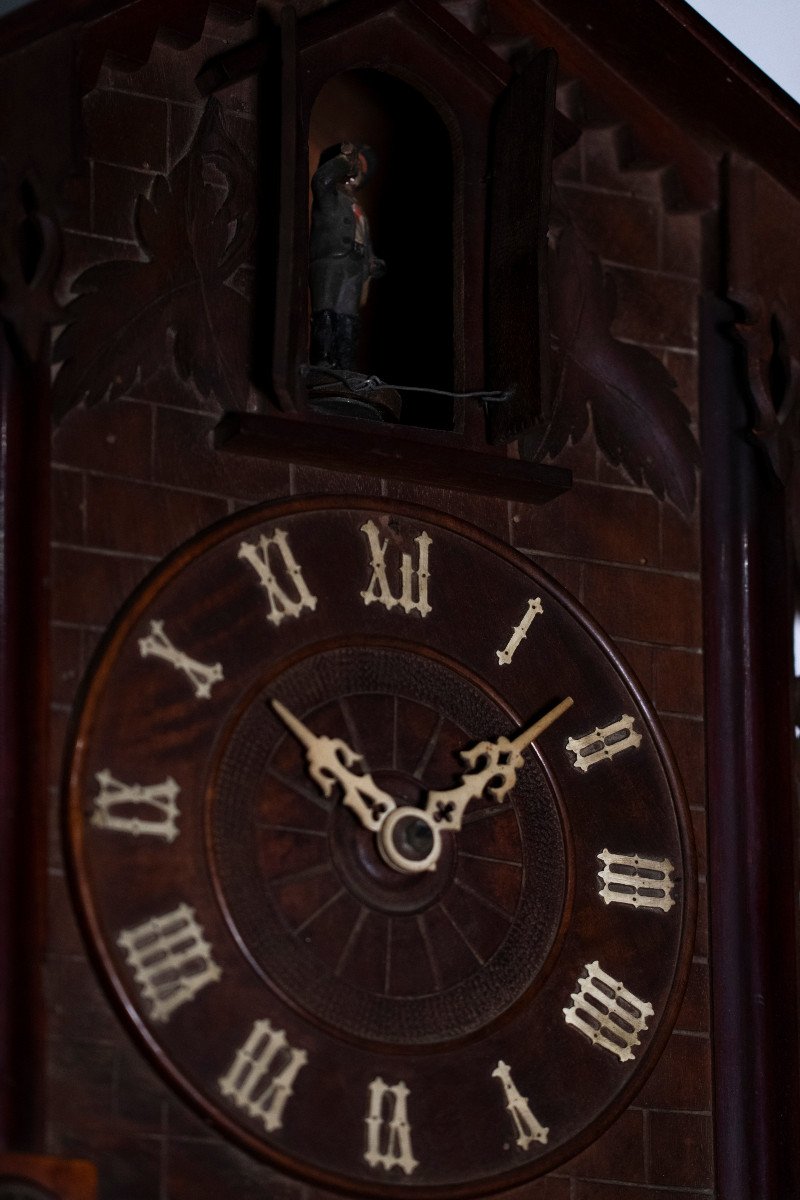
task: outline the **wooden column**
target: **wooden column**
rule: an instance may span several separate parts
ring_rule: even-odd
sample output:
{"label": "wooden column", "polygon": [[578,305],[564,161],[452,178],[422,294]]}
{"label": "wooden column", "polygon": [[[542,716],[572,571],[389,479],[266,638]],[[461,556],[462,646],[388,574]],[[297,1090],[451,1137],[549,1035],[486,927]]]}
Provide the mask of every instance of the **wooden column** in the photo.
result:
{"label": "wooden column", "polygon": [[[42,990],[43,933],[46,892],[49,666],[46,596],[49,566],[50,326],[59,316],[51,295],[59,265],[58,198],[74,157],[79,96],[74,84],[74,31],[69,27],[45,33],[31,6],[3,23],[0,35],[0,126],[4,131],[0,185],[0,1148],[37,1154],[43,1149],[44,1005]],[[63,6],[77,16],[82,0]]]}
{"label": "wooden column", "polygon": [[41,1101],[44,1011],[40,987],[45,890],[46,764],[46,609],[44,595],[46,574],[47,456],[48,417],[36,405],[35,371],[26,366],[12,339],[10,328],[0,322],[0,645],[0,978],[0,1138],[5,1149],[40,1149]]}
{"label": "wooden column", "polygon": [[752,423],[745,362],[731,332],[736,315],[731,304],[709,297],[702,314],[701,427],[703,450],[703,580],[705,619],[711,959],[715,1093],[716,1174],[719,1200],[777,1200],[798,1195],[798,1087],[793,856],[792,704],[792,610],[786,534],[785,493],[772,476],[748,432]]}

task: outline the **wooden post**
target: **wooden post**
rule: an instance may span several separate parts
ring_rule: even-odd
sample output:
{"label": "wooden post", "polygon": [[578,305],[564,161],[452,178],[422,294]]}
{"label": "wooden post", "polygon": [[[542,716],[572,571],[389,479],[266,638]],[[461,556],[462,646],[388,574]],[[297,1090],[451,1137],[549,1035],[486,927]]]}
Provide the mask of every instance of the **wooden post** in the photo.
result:
{"label": "wooden post", "polygon": [[719,1200],[771,1200],[798,1195],[798,1087],[792,799],[792,612],[784,491],[769,473],[748,433],[752,425],[744,359],[730,333],[736,315],[731,304],[709,297],[702,313],[701,428],[703,451],[703,584],[705,617],[711,967],[713,1010],[716,1169]]}
{"label": "wooden post", "polygon": [[41,1148],[44,1018],[41,985],[46,864],[45,859],[47,738],[47,635],[45,591],[47,553],[48,459],[49,414],[36,401],[35,370],[26,365],[9,326],[0,322],[0,980],[0,1144],[4,1149],[33,1150]]}

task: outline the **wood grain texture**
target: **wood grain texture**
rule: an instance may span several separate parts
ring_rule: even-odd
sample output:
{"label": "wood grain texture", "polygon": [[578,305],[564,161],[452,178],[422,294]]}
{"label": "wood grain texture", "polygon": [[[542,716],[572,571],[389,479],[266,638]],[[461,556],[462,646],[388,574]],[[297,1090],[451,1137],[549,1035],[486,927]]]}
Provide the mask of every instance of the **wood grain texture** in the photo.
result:
{"label": "wood grain texture", "polygon": [[782,492],[767,485],[765,465],[738,432],[748,420],[748,401],[739,384],[735,350],[730,341],[731,305],[709,301],[705,308],[704,437],[717,450],[704,482],[704,565],[711,917],[716,1095],[715,1132],[718,1187],[727,1200],[763,1200],[797,1191],[798,1090],[792,823],[791,599],[787,572],[786,519]]}

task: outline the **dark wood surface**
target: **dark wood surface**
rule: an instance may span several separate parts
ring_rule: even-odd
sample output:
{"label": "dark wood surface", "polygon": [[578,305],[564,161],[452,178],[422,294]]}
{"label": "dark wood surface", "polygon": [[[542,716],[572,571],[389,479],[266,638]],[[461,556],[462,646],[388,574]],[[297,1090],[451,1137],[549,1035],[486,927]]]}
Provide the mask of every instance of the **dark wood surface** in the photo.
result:
{"label": "dark wood surface", "polygon": [[[594,44],[612,67],[670,112],[672,120],[691,124],[696,132],[720,144],[732,143],[793,189],[800,183],[794,144],[800,124],[798,106],[781,89],[685,3],[675,0],[651,0],[646,6],[633,1],[605,7],[599,15],[591,0],[574,0],[556,7],[545,1],[532,4],[525,0],[493,0],[494,7],[524,29],[547,28],[540,21],[553,19],[591,48]],[[12,50],[67,24],[86,22],[127,7],[121,0],[38,0],[0,20],[0,46]],[[649,43],[660,48],[654,57],[641,53],[637,40],[643,27],[648,30]],[[697,159],[697,185],[703,190],[713,186],[711,177]],[[252,7],[251,0],[242,0],[240,11],[244,16]]]}
{"label": "dark wood surface", "polygon": [[529,431],[536,416],[545,421],[552,412],[550,368],[550,332],[547,266],[547,235],[552,173],[554,100],[558,62],[554,50],[541,51],[510,83],[496,104],[492,125],[492,183],[490,191],[487,266],[486,343],[486,379],[489,387],[511,391],[510,403],[488,408],[487,421],[489,440],[496,444],[508,443]]}
{"label": "dark wood surface", "polygon": [[742,353],[733,340],[734,306],[708,299],[703,316],[703,439],[711,448],[703,481],[703,526],[711,927],[716,1099],[715,1118],[718,1193],[727,1200],[765,1200],[797,1194],[799,1122],[798,1085],[793,792],[792,607],[784,491],[770,482],[766,461],[741,432],[753,422]]}
{"label": "dark wood surface", "polygon": [[8,327],[0,325],[0,512],[2,543],[0,566],[0,866],[0,1088],[0,1146],[23,1150],[40,1146],[43,1112],[45,1011],[40,968],[44,941],[46,804],[45,795],[47,724],[47,608],[46,604],[48,496],[46,468],[50,416],[41,401],[43,379],[40,366],[27,363],[9,346]]}
{"label": "dark wood surface", "polygon": [[536,0],[494,0],[494,8],[520,30],[530,32],[542,44],[560,45],[566,33],[572,44],[562,50],[562,63],[572,72],[580,62],[585,79],[591,79],[596,61],[598,82],[605,66],[617,74],[618,84],[607,78],[602,83],[607,93],[617,87],[620,98],[632,87],[642,96],[643,107],[633,119],[652,140],[652,147],[681,163],[697,198],[713,196],[715,188],[713,165],[705,163],[685,135],[687,130],[711,148],[736,147],[795,192],[800,186],[796,145],[800,127],[800,106],[687,4],[677,0],[655,0],[645,5],[635,0],[623,0],[599,8],[590,0]]}
{"label": "dark wood surface", "polygon": [[[75,36],[75,60],[76,84],[80,93],[88,92],[96,83],[98,73],[106,56],[110,55],[134,68],[145,64],[157,33],[190,45],[202,34],[209,4],[188,5],[181,0],[168,3],[140,0],[135,5],[123,0],[61,0],[54,4],[49,0],[36,0],[0,18],[0,53],[9,53],[30,46],[56,32],[64,31]],[[226,0],[226,7],[242,20],[253,14],[254,0]]]}
{"label": "dark wood surface", "polygon": [[350,473],[359,471],[368,476],[397,479],[422,487],[428,486],[539,503],[549,500],[571,485],[570,471],[554,466],[530,463],[498,453],[480,453],[460,445],[455,437],[429,430],[410,430],[376,422],[336,419],[308,422],[258,414],[228,413],[215,431],[215,443],[220,449],[276,461],[292,461]]}

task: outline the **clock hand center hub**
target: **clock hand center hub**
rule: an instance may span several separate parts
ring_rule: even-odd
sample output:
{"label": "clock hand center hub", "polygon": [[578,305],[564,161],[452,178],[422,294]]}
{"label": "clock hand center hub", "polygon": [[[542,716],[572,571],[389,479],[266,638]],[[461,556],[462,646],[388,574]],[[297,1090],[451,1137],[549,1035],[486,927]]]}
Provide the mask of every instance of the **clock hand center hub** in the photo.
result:
{"label": "clock hand center hub", "polygon": [[378,848],[382,858],[392,868],[402,873],[413,874],[434,870],[441,853],[441,834],[432,816],[426,810],[408,806],[393,809],[384,820],[376,835]]}

